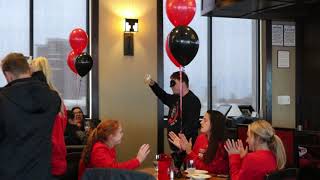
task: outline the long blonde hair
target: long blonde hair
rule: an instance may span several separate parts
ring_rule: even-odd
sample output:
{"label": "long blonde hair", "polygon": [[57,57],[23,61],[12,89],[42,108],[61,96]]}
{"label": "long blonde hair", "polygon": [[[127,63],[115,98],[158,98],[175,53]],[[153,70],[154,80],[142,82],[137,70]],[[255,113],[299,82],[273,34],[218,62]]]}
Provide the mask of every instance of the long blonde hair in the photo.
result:
{"label": "long blonde hair", "polygon": [[38,57],[36,58],[31,61],[31,65],[33,69],[35,69],[39,70],[43,72],[46,78],[47,82],[48,86],[49,84],[50,89],[51,89],[58,92],[54,85],[53,86],[52,79],[52,75],[51,68],[48,62],[47,58],[43,57]]}
{"label": "long blonde hair", "polygon": [[83,151],[81,156],[81,160],[85,165],[86,166],[89,164],[92,150],[93,147],[96,142],[100,141],[102,142],[107,140],[108,136],[115,133],[116,131],[120,126],[120,125],[119,121],[115,120],[103,120],[90,134],[88,138],[87,143]]}
{"label": "long blonde hair", "polygon": [[[52,74],[50,64],[49,66],[48,59],[44,57],[42,57],[41,56],[32,60],[30,66],[31,64],[32,69],[39,71],[42,71],[46,78],[47,83],[50,89],[57,92],[60,95],[60,93],[59,92],[52,82],[51,77],[52,79]],[[61,101],[60,109],[60,113],[63,115],[65,115],[65,107],[63,102],[63,98],[60,97]]]}
{"label": "long blonde hair", "polygon": [[274,154],[276,156],[277,164],[277,168],[282,170],[285,166],[286,162],[286,156],[285,149],[281,140],[275,133],[275,131],[271,124],[264,120],[259,120],[250,124],[248,128],[249,129],[249,133],[252,133],[255,139],[255,141],[258,137],[262,142],[266,142],[269,148]]}

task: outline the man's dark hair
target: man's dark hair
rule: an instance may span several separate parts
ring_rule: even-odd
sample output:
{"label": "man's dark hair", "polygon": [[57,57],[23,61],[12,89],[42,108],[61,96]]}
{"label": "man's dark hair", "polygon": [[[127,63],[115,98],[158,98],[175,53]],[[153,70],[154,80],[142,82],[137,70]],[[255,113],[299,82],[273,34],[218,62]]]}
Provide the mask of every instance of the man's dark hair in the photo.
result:
{"label": "man's dark hair", "polygon": [[2,71],[5,72],[11,72],[14,76],[18,77],[19,75],[24,74],[30,72],[30,68],[28,63],[27,60],[22,53],[9,53],[2,61]]}
{"label": "man's dark hair", "polygon": [[[188,88],[189,86],[189,81],[188,77],[185,72],[182,72],[182,82],[185,82],[187,86]],[[170,79],[180,80],[180,71],[176,71],[178,72],[174,72],[170,77]]]}

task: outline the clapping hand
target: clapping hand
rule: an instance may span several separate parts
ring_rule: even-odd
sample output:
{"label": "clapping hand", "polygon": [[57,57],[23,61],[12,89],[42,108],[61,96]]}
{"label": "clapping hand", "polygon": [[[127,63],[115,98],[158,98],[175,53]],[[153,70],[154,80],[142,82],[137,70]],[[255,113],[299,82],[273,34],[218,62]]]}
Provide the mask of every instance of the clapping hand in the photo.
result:
{"label": "clapping hand", "polygon": [[245,155],[246,155],[248,151],[248,147],[247,146],[244,150],[243,144],[241,140],[234,141],[232,138],[232,140],[228,139],[225,144],[224,147],[228,153],[229,155],[234,154],[239,154],[242,159]]}
{"label": "clapping hand", "polygon": [[187,155],[188,154],[192,151],[192,138],[188,139],[190,140],[188,141],[184,134],[179,133],[179,135],[177,135],[173,132],[171,132],[173,131],[169,132],[169,136],[168,140],[178,148],[182,150],[186,151]]}
{"label": "clapping hand", "polygon": [[174,132],[170,131],[168,135],[169,135],[169,139],[168,137],[169,142],[170,142],[176,146],[177,148],[181,149],[181,145],[180,142],[181,140],[180,139]]}
{"label": "clapping hand", "polygon": [[192,151],[192,138],[188,139],[190,140],[188,141],[184,134],[179,134],[181,149],[186,151],[187,155],[188,154]]}
{"label": "clapping hand", "polygon": [[138,152],[137,157],[136,157],[141,164],[144,160],[145,160],[147,156],[150,152],[150,145],[148,144],[143,144],[140,148]]}
{"label": "clapping hand", "polygon": [[239,139],[238,138],[237,143],[239,148],[240,156],[241,158],[245,157],[248,152],[248,147],[247,145],[244,149],[242,141]]}
{"label": "clapping hand", "polygon": [[229,155],[234,154],[240,154],[240,152],[237,145],[236,146],[236,142],[232,139],[233,140],[228,139],[225,144],[224,147],[226,151],[227,151]]}

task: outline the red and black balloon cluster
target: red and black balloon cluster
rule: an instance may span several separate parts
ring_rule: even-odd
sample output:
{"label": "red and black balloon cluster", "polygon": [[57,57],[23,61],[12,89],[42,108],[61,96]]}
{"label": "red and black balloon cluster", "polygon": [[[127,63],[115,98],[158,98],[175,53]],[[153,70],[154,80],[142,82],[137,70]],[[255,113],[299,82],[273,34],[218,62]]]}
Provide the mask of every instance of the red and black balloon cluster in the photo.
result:
{"label": "red and black balloon cluster", "polygon": [[180,68],[189,64],[193,60],[197,53],[199,48],[199,40],[197,35],[195,31],[190,27],[188,25],[192,20],[195,14],[196,10],[196,4],[195,0],[166,0],[166,10],[167,16],[170,21],[175,27],[168,35],[166,39],[165,46],[166,51],[170,59],[176,66]]}
{"label": "red and black balloon cluster", "polygon": [[86,48],[86,47],[88,43],[88,37],[87,33],[81,28],[77,28],[71,31],[69,38],[69,42],[72,49],[72,50],[68,55],[67,59],[67,63],[69,67],[74,73],[79,75],[82,77],[86,75],[91,69],[93,65],[93,61],[91,56],[87,53],[82,51]]}

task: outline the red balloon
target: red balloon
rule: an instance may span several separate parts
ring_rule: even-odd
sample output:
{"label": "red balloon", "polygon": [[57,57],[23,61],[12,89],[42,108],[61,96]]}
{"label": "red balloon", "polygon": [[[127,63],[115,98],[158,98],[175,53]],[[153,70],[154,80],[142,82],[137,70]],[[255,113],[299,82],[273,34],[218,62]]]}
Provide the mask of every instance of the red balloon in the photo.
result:
{"label": "red balloon", "polygon": [[168,18],[174,26],[178,26],[182,25],[183,26],[187,26],[192,20],[195,14],[196,8],[196,4],[195,0],[167,0],[166,3],[166,11]]}
{"label": "red balloon", "polygon": [[70,45],[75,53],[77,54],[81,54],[86,47],[88,42],[88,36],[86,32],[82,29],[81,28],[77,28],[73,30],[72,30],[71,34],[70,32],[69,41]]}
{"label": "red balloon", "polygon": [[72,72],[74,72],[75,74],[79,74],[78,73],[75,67],[75,60],[78,55],[72,50],[68,55],[67,59],[67,63]]}
{"label": "red balloon", "polygon": [[165,45],[165,49],[169,58],[175,66],[180,67],[181,67],[181,66],[177,60],[175,59],[170,50],[168,40],[170,34],[169,33],[166,39]]}

